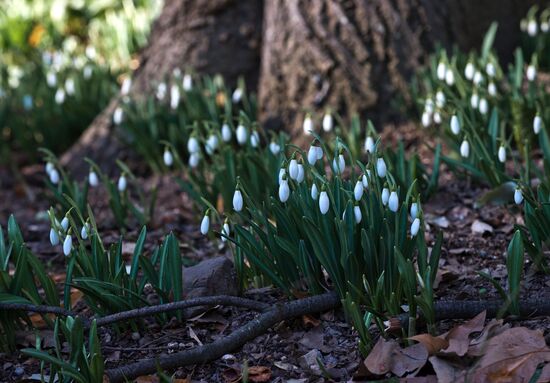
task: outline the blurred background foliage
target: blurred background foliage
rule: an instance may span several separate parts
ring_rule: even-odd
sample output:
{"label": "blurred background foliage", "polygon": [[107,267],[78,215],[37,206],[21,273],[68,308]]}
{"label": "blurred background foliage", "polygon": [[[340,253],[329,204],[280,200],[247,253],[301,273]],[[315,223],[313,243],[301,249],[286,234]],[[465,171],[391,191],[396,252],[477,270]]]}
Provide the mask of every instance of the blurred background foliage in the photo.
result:
{"label": "blurred background foliage", "polygon": [[140,66],[135,54],[146,44],[153,20],[159,13],[163,4],[162,0],[3,0],[0,7],[0,162],[12,161],[14,153],[22,153],[25,159],[31,159],[36,155],[36,146],[45,146],[58,153],[67,148],[105,106],[118,87],[122,75]]}

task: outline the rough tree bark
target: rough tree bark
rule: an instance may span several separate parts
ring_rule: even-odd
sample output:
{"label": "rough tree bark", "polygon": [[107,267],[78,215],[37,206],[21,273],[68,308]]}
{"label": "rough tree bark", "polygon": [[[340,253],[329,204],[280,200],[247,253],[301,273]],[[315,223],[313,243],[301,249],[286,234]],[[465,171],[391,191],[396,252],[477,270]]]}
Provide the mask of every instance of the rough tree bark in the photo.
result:
{"label": "rough tree bark", "polygon": [[[503,58],[509,58],[519,39],[519,20],[536,0],[268,0],[167,0],[164,9],[154,27],[149,46],[141,54],[141,66],[136,74],[132,92],[142,94],[175,67],[192,67],[199,73],[221,73],[232,83],[240,73],[245,75],[249,89],[258,89],[260,105],[260,121],[268,128],[283,128],[297,136],[301,134],[301,123],[306,111],[320,111],[329,106],[344,115],[354,112],[377,121],[392,118],[390,105],[397,95],[408,100],[407,81],[439,41],[447,47],[454,43],[466,50],[479,47],[483,36],[492,21],[497,20],[500,26],[495,46]],[[116,97],[61,160],[73,170],[82,165],[82,156],[90,156],[102,164],[112,162],[119,151],[111,127],[111,115],[118,101]]]}
{"label": "rough tree bark", "polygon": [[[247,86],[256,89],[259,72],[262,14],[263,2],[259,0],[166,0],[163,10],[153,27],[149,43],[140,54],[140,66],[134,74],[131,94],[139,95],[143,94],[178,67],[182,70],[191,69],[200,74],[222,74],[229,84],[235,84],[239,76],[244,76]],[[120,154],[121,145],[113,131],[112,115],[119,101],[118,95],[93,122],[80,138],[62,157],[61,162],[76,174],[87,172],[87,165],[81,160],[85,157],[93,158],[100,166],[109,169]]]}
{"label": "rough tree bark", "polygon": [[378,121],[393,117],[390,106],[398,94],[407,101],[409,96],[407,81],[438,42],[448,47],[455,43],[461,48],[467,50],[480,47],[483,36],[492,21],[497,20],[500,26],[496,46],[502,58],[509,58],[519,39],[519,21],[535,1],[515,0],[345,0],[272,0],[265,3],[261,71],[259,88],[260,118],[266,127],[289,129],[295,137],[302,134],[301,125],[306,112],[322,110],[328,106],[345,115],[353,111]]}

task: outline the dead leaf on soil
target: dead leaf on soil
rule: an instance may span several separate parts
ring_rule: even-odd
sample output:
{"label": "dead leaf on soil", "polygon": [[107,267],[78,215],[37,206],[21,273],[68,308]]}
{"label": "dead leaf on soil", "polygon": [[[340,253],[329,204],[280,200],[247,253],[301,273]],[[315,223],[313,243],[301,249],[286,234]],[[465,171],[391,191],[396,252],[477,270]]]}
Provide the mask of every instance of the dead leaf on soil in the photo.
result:
{"label": "dead leaf on soil", "polygon": [[477,332],[481,332],[484,327],[484,324],[486,316],[486,312],[484,311],[465,323],[454,328],[442,336],[449,342],[449,346],[440,352],[444,354],[454,354],[458,356],[464,356],[467,352],[470,344],[470,340],[469,336],[473,333]]}
{"label": "dead leaf on soil", "polygon": [[420,343],[402,349],[395,340],[386,340],[381,337],[369,355],[364,362],[365,365],[370,372],[376,375],[383,375],[391,371],[394,374],[401,377],[408,373],[415,374],[426,362],[428,358],[428,352],[424,345]]}
{"label": "dead leaf on soil", "polygon": [[449,344],[448,340],[440,337],[435,337],[429,334],[421,334],[408,338],[418,342],[424,345],[430,356],[436,354],[441,350],[447,348]]}

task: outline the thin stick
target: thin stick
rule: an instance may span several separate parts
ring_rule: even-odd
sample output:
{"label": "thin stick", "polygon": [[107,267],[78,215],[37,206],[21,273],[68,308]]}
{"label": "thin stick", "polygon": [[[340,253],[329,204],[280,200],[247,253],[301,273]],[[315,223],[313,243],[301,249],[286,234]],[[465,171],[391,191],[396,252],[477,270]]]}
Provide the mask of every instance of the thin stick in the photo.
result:
{"label": "thin stick", "polygon": [[270,310],[265,312],[227,336],[211,343],[180,352],[158,358],[148,359],[105,371],[111,383],[121,382],[155,372],[158,366],[163,369],[174,369],[181,366],[204,363],[217,359],[225,354],[241,347],[247,342],[266,332],[272,326],[282,321],[308,314],[326,311],[340,306],[340,300],[335,292],[328,293],[275,305]]}

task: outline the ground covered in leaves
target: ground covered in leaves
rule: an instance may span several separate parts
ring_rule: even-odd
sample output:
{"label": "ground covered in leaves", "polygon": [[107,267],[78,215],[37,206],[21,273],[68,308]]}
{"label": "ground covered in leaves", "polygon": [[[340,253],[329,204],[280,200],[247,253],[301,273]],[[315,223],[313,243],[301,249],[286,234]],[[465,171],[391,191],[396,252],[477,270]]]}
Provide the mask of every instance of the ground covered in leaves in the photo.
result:
{"label": "ground covered in leaves", "polygon": [[[179,368],[175,375],[182,382],[238,382],[243,364],[248,365],[250,382],[313,382],[381,379],[385,377],[417,375],[416,381],[483,381],[514,376],[521,381],[528,381],[539,363],[550,361],[550,352],[546,340],[550,332],[550,319],[535,317],[520,321],[509,319],[504,322],[487,318],[482,314],[467,322],[444,320],[437,323],[436,333],[442,336],[417,335],[417,344],[400,344],[393,340],[380,340],[366,361],[358,354],[354,330],[346,323],[342,312],[338,310],[313,317],[304,317],[281,323],[242,348],[212,363]],[[439,193],[423,206],[429,235],[432,241],[437,230],[444,230],[444,249],[437,279],[436,300],[481,300],[498,298],[496,289],[476,273],[482,270],[506,285],[505,253],[515,224],[521,220],[521,212],[498,206],[475,207],[475,202],[488,190],[443,169]],[[103,353],[108,368],[127,363],[180,351],[211,342],[230,333],[255,317],[255,313],[235,308],[213,308],[181,323],[174,321],[162,327],[151,320],[137,332],[118,333],[104,327],[100,332]],[[49,223],[44,212],[49,206],[43,194],[42,166],[25,168],[19,179],[0,168],[0,184],[4,194],[0,204],[0,222],[6,223],[10,213],[15,214],[30,248],[46,263],[56,280],[63,280],[64,260],[58,249],[53,249],[48,240]],[[199,234],[197,217],[193,215],[191,204],[170,176],[153,176],[142,180],[146,185],[161,184],[155,219],[150,229],[147,244],[150,248],[159,243],[164,235],[171,231],[177,236],[187,265],[193,265],[204,259],[221,255],[230,257],[230,251],[211,242]],[[16,354],[0,354],[0,381],[16,381],[31,378],[40,371],[38,363]],[[105,243],[114,242],[120,235],[106,205],[106,196],[94,190],[90,197]],[[528,263],[522,286],[522,296],[528,298],[548,298],[550,278],[532,272]],[[393,139],[404,138],[412,150],[419,150],[422,158],[429,162],[431,153],[419,144],[423,139],[408,126],[398,128],[388,127],[385,134]],[[263,288],[247,290],[244,296],[270,303],[286,300],[276,289]],[[130,257],[139,231],[138,226],[124,234],[124,254]],[[17,334],[20,347],[34,347],[34,333]],[[45,348],[52,340],[51,330],[41,330]],[[539,381],[550,381],[550,371],[546,368],[540,371]],[[141,382],[155,381],[153,377],[142,377]]]}

